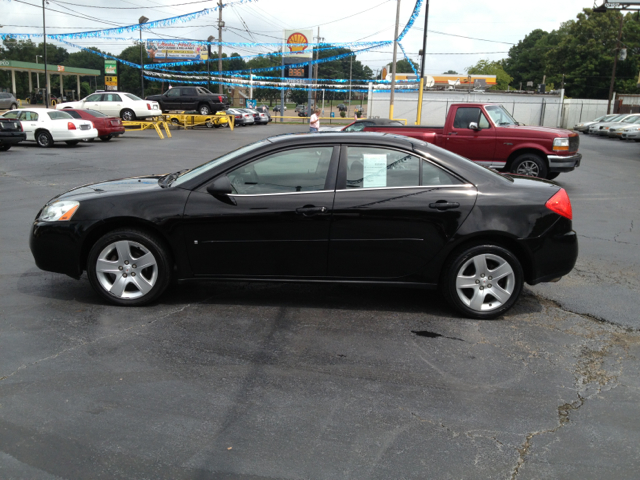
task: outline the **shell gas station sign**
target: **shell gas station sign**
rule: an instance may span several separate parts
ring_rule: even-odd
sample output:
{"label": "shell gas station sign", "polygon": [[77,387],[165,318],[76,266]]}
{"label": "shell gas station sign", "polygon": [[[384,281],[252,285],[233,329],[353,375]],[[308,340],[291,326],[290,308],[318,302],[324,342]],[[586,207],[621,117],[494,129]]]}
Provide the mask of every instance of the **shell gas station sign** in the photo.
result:
{"label": "shell gas station sign", "polygon": [[310,44],[313,39],[313,30],[309,29],[303,29],[299,30],[284,30],[284,57],[290,59],[292,58],[297,59],[307,59],[313,57],[313,48]]}

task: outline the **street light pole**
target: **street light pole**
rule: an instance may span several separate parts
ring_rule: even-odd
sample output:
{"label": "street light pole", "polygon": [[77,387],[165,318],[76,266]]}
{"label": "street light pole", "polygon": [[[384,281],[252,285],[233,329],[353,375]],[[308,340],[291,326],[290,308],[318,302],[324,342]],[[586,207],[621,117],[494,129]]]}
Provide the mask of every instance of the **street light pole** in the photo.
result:
{"label": "street light pole", "polygon": [[608,103],[607,114],[611,114],[611,105],[613,97],[613,93],[615,81],[616,71],[618,56],[620,49],[620,44],[623,26],[624,17],[624,13],[621,12],[620,24],[616,47],[614,57],[614,61],[610,86],[608,99]]}
{"label": "street light pole", "polygon": [[400,5],[400,0],[397,0],[397,8],[395,29],[394,38],[393,58],[392,69],[392,79],[390,95],[390,101],[389,118],[392,119],[394,118],[394,94],[396,79],[397,48],[397,42],[399,27]]}
{"label": "street light pole", "polygon": [[43,30],[44,52],[44,71],[45,91],[44,98],[45,108],[49,108],[49,81],[47,71],[47,54],[46,31],[45,4],[45,0],[42,1],[43,15]]}
{"label": "street light pole", "polygon": [[218,3],[219,14],[218,27],[218,39],[219,43],[218,48],[218,64],[219,82],[220,80],[219,87],[219,94],[223,95],[222,74],[222,29],[223,25],[222,18],[222,9],[223,7],[222,0],[219,0]]}
{"label": "street light pole", "polygon": [[[37,79],[37,88],[39,91],[40,86],[39,81],[39,75],[38,71],[36,75]],[[42,55],[37,55],[35,56],[36,60],[36,64],[38,64],[38,57],[42,58]],[[30,96],[32,93],[33,92],[30,92]]]}
{"label": "street light pole", "polygon": [[141,82],[141,94],[142,92],[141,98],[145,99],[144,98],[144,62],[143,55],[142,32],[142,24],[146,23],[149,19],[142,15],[139,19],[140,28],[139,26],[140,34],[140,58],[141,64],[140,62],[141,72],[140,76]]}
{"label": "street light pole", "polygon": [[[210,67],[211,47],[211,43],[209,43],[207,47],[208,49],[207,65],[208,73],[208,89],[210,92],[211,88],[211,71]],[[211,42],[216,39],[212,35],[207,38],[207,42]]]}

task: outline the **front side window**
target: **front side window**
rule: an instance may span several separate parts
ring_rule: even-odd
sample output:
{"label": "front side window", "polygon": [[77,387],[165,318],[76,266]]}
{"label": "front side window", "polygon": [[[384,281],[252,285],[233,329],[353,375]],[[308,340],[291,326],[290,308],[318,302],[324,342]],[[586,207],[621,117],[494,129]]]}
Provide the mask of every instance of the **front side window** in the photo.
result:
{"label": "front side window", "polygon": [[93,94],[86,97],[85,101],[88,102],[96,102],[101,101],[102,94]]}
{"label": "front side window", "polygon": [[485,106],[487,112],[493,121],[496,126],[502,126],[517,125],[517,123],[513,117],[501,106],[495,105]]}
{"label": "front side window", "polygon": [[287,193],[324,190],[333,151],[333,147],[307,147],[272,154],[238,168],[228,175],[236,194],[254,194]]}
{"label": "front side window", "polygon": [[20,118],[20,120],[27,121],[37,121],[39,117],[37,113],[28,111],[22,111]]}
{"label": "front side window", "polygon": [[397,187],[419,186],[420,181],[419,168],[419,158],[408,153],[389,149],[365,147],[347,147],[347,189],[364,188]]}
{"label": "front side window", "polygon": [[465,129],[469,128],[470,123],[474,122],[479,124],[480,116],[482,113],[479,107],[464,107],[457,109],[454,119],[454,128]]}
{"label": "front side window", "polygon": [[178,97],[180,94],[180,90],[178,89],[173,88],[169,90],[168,91],[166,94],[167,97]]}
{"label": "front side window", "polygon": [[197,95],[196,90],[195,88],[181,88],[182,96],[193,96]]}

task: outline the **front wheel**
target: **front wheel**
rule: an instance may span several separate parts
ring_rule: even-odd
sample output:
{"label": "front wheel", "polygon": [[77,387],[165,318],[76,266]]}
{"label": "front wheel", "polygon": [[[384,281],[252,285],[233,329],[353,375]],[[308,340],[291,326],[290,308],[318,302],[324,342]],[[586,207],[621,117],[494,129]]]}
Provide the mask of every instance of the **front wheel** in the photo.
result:
{"label": "front wheel", "polygon": [[136,118],[135,113],[130,109],[125,109],[123,110],[122,110],[120,115],[122,120],[127,121],[134,121]]}
{"label": "front wheel", "polygon": [[0,145],[0,151],[8,151],[10,149],[12,145]]}
{"label": "front wheel", "polygon": [[515,174],[542,178],[547,178],[548,170],[546,163],[540,155],[533,153],[524,153],[517,157],[512,163],[510,171]]}
{"label": "front wheel", "polygon": [[136,306],[148,304],[158,298],[165,290],[170,282],[171,263],[169,253],[160,240],[155,236],[143,231],[127,228],[114,231],[105,235],[92,247],[87,260],[87,270],[90,283],[96,292],[107,301],[121,306]]}
{"label": "front wheel", "polygon": [[464,248],[454,253],[451,259],[445,266],[441,287],[444,297],[452,307],[468,317],[482,319],[493,319],[505,313],[514,305],[522,290],[524,277],[521,265],[515,256],[508,250],[500,246],[489,244],[482,244]]}
{"label": "front wheel", "polygon": [[50,134],[46,131],[40,131],[36,133],[36,142],[39,147],[48,148],[52,146],[53,144],[53,140]]}

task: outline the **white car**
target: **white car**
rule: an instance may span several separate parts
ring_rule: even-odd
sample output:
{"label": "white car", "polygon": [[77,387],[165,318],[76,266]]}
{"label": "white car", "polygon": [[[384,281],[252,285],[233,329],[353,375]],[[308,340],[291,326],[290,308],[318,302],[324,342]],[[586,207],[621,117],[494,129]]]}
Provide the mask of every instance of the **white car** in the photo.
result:
{"label": "white car", "polygon": [[126,121],[130,121],[158,116],[162,113],[158,102],[154,101],[144,100],[130,93],[109,91],[98,91],[76,102],[68,102],[57,104],[55,109],[62,110],[66,108],[87,109],[97,110],[109,116],[119,117]]}
{"label": "white car", "polygon": [[62,141],[72,146],[78,144],[81,140],[97,138],[98,132],[91,121],[86,120],[76,119],[67,113],[52,109],[36,108],[38,109],[22,108],[7,112],[1,116],[6,118],[10,118],[19,120],[26,135],[26,141],[34,141],[41,147],[51,147],[53,143]]}

